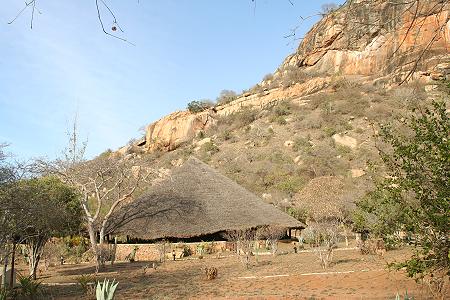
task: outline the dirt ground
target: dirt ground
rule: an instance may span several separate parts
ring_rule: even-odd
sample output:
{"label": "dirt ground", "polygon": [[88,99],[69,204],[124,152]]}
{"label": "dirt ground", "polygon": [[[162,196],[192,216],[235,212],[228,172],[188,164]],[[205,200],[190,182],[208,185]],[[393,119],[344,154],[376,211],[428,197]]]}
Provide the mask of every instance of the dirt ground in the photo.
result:
{"label": "dirt ground", "polygon": [[[151,268],[144,273],[144,266],[151,265],[151,262],[119,262],[98,274],[97,279],[110,278],[119,281],[115,299],[395,299],[396,294],[404,295],[406,291],[416,299],[431,299],[426,286],[417,284],[400,272],[386,270],[386,263],[408,255],[409,249],[388,251],[383,257],[362,255],[356,250],[339,250],[335,252],[334,262],[326,271],[321,268],[315,255],[309,252],[287,254],[274,256],[268,255],[252,257],[249,269],[240,263],[237,257],[233,256],[218,258],[214,255],[207,256],[202,259],[188,259],[164,262],[155,269]],[[93,299],[84,295],[80,286],[75,284],[80,274],[92,274],[96,268],[91,264],[57,266],[40,275],[43,281],[48,299]],[[208,281],[203,270],[205,266],[215,266],[218,270],[218,278]]]}

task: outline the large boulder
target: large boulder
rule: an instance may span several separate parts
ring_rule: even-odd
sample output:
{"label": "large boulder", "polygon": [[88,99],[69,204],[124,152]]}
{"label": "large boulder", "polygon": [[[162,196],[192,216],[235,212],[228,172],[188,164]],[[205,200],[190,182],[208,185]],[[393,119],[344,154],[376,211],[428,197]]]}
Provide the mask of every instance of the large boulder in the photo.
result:
{"label": "large boulder", "polygon": [[187,111],[175,112],[149,125],[146,130],[146,146],[149,151],[157,149],[168,151],[174,150],[182,144],[195,137],[198,132],[206,129],[217,121],[214,119],[215,114],[211,109],[200,113],[194,114]]}

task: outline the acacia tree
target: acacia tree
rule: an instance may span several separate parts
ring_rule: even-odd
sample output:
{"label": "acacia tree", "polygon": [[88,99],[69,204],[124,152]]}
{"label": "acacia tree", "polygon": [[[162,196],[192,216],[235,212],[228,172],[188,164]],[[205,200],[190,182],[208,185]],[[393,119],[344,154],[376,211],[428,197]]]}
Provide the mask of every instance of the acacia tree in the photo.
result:
{"label": "acacia tree", "polygon": [[449,252],[450,246],[449,236],[450,220],[450,120],[444,102],[433,102],[432,107],[423,109],[409,117],[400,120],[397,126],[387,125],[381,127],[381,140],[378,147],[385,170],[385,176],[376,180],[376,188],[357,204],[359,208],[354,218],[357,229],[361,231],[368,231],[371,235],[383,238],[392,244],[396,245],[403,242],[397,232],[403,232],[412,239],[415,250],[414,254],[408,260],[392,265],[398,268],[406,268],[408,276],[418,279],[428,278],[432,292],[442,292],[449,276],[450,256]]}
{"label": "acacia tree", "polygon": [[80,204],[84,215],[85,225],[87,229],[91,246],[98,268],[103,266],[107,258],[104,243],[106,234],[115,230],[115,223],[110,221],[111,216],[122,205],[132,200],[133,195],[137,192],[143,183],[148,183],[151,178],[158,174],[162,177],[161,173],[144,166],[145,162],[136,162],[112,153],[101,155],[91,160],[86,160],[83,156],[88,142],[80,142],[78,137],[76,120],[69,135],[69,145],[65,150],[61,158],[50,162],[40,161],[39,165],[46,174],[53,174],[59,178],[65,183],[75,188],[80,195]]}

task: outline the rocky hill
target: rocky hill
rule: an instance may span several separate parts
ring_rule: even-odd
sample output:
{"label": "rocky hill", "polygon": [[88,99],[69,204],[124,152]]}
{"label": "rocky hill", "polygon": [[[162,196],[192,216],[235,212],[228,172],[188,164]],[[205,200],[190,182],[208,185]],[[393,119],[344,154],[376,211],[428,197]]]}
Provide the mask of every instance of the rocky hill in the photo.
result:
{"label": "rocky hill", "polygon": [[404,115],[416,106],[437,98],[448,98],[448,88],[443,82],[450,79],[450,1],[435,0],[410,2],[379,0],[353,0],[324,17],[308,32],[295,53],[286,58],[277,70],[251,89],[233,100],[198,113],[184,111],[171,114],[147,126],[145,137],[120,149],[118,153],[131,158],[145,155],[152,158],[155,165],[168,168],[181,163],[193,154],[267,200],[282,207],[289,207],[291,199],[314,178],[325,176],[338,177],[353,198],[359,197],[369,186],[366,179],[367,160],[378,160],[373,137],[378,124]]}

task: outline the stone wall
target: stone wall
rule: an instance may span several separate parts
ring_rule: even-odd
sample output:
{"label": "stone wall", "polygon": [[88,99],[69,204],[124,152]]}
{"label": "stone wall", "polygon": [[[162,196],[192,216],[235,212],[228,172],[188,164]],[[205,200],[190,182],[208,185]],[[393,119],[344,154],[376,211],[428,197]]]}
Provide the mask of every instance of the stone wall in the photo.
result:
{"label": "stone wall", "polygon": [[[178,258],[180,258],[183,251],[184,247],[189,247],[193,255],[199,255],[198,251],[202,248],[213,253],[230,251],[233,250],[233,243],[228,242],[224,241],[217,241],[213,242],[191,243],[167,243],[165,249],[166,254],[166,258],[171,259],[172,257],[172,250],[175,250],[176,256]],[[137,261],[150,261],[155,260],[159,261],[160,257],[158,249],[158,245],[154,244],[118,244],[116,252],[116,261],[124,261],[127,255],[131,253],[136,246],[137,248],[135,259]]]}

